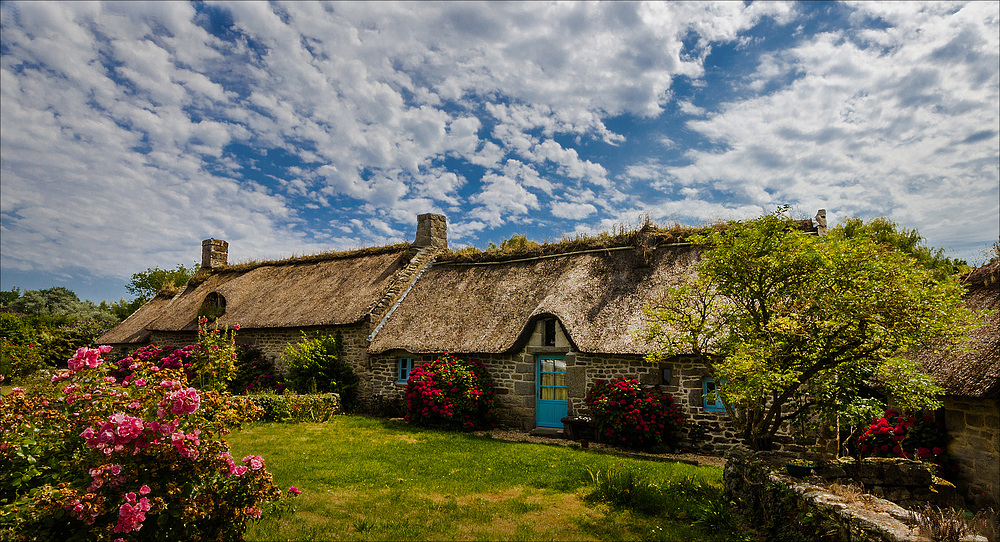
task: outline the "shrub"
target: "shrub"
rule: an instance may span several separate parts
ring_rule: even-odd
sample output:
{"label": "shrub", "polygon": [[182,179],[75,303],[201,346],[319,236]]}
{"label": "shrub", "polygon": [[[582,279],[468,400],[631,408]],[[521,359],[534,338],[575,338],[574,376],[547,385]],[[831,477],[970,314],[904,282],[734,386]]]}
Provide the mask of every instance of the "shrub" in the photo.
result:
{"label": "shrub", "polygon": [[332,392],[340,395],[343,406],[346,411],[353,411],[357,404],[358,397],[357,392],[359,380],[357,376],[348,364],[340,360],[341,340],[340,336],[318,335],[311,337],[303,332],[299,343],[288,345],[282,357],[288,369],[288,381],[297,392],[304,393],[318,393]]}
{"label": "shrub", "polygon": [[191,362],[192,381],[198,389],[222,391],[228,389],[228,385],[236,375],[236,359],[235,334],[239,327],[237,323],[232,330],[225,328],[220,330],[216,321],[213,329],[208,328],[208,318],[201,317],[199,321],[198,346],[193,351],[193,356]]}
{"label": "shrub", "polygon": [[261,421],[270,422],[303,422],[307,421],[320,422],[327,421],[331,416],[340,412],[340,403],[339,396],[335,394],[321,394],[297,395],[286,393],[284,394],[258,394],[243,396],[262,410]]}
{"label": "shrub", "polygon": [[29,315],[19,315],[0,312],[0,337],[6,337],[10,343],[17,345],[33,345],[41,359],[42,365],[50,367],[60,367],[73,355],[77,348],[90,345],[102,334],[115,324],[115,320],[101,317],[79,318],[63,315],[58,316],[33,314]]}
{"label": "shrub", "polygon": [[14,382],[18,382],[26,376],[46,366],[39,348],[34,344],[17,344],[5,338],[0,337],[0,375]]}
{"label": "shrub", "polygon": [[494,384],[484,366],[479,361],[464,361],[445,354],[436,360],[417,365],[411,372],[406,386],[407,421],[418,425],[469,430],[491,427],[495,427],[493,406],[495,394]]}
{"label": "shrub", "polygon": [[596,422],[600,436],[605,442],[631,448],[650,448],[662,445],[672,448],[675,441],[674,434],[685,423],[679,409],[675,404],[671,396],[652,388],[646,388],[638,380],[621,378],[610,382],[602,380],[596,381],[584,399],[591,410],[592,416]]}
{"label": "shrub", "polygon": [[11,342],[17,344],[29,344],[35,342],[35,333],[33,329],[17,316],[8,312],[2,312],[0,315],[0,337],[5,337]]}
{"label": "shrub", "polygon": [[157,369],[150,360],[133,362],[131,378],[119,383],[102,357],[111,347],[95,349],[80,348],[69,362],[69,368],[54,376],[48,394],[30,395],[17,388],[0,399],[0,538],[7,540],[105,540],[241,539],[247,522],[260,516],[262,504],[282,497],[259,456],[247,455],[239,466],[220,437],[256,415],[251,405],[238,403],[223,393],[192,389],[182,369]]}
{"label": "shrub", "polygon": [[229,384],[230,393],[239,394],[270,392],[282,392],[285,388],[284,378],[276,370],[272,359],[267,358],[260,349],[245,345],[237,345],[236,372],[235,377]]}
{"label": "shrub", "polygon": [[948,437],[943,424],[934,421],[933,417],[927,416],[918,419],[912,416],[906,416],[892,409],[887,409],[883,416],[874,420],[858,439],[861,456],[890,457],[900,457],[931,462],[937,465],[939,474],[946,474],[953,469],[946,452]]}

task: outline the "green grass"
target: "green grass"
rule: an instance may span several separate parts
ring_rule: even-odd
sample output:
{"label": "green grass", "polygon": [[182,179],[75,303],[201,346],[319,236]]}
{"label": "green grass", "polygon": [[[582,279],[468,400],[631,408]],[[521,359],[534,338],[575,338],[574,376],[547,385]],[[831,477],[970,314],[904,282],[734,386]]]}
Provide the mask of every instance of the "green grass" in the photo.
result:
{"label": "green grass", "polygon": [[[303,493],[292,501],[294,513],[272,513],[247,529],[247,540],[681,540],[689,542],[717,540],[713,533],[718,526],[705,525],[706,514],[721,492],[721,468],[629,460],[562,446],[507,442],[472,435],[419,429],[382,420],[340,415],[327,423],[267,424],[253,426],[228,436],[235,459],[253,453],[263,456],[279,487],[299,486]],[[639,505],[608,505],[612,498],[602,498],[596,482],[624,478],[648,485]],[[659,502],[655,507],[648,504],[650,498]]]}

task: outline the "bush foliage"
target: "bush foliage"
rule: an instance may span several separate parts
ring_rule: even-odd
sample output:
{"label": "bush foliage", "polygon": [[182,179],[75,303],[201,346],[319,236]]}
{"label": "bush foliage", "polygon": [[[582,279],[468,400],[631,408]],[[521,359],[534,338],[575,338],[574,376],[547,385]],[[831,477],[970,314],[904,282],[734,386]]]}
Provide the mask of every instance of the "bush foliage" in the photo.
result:
{"label": "bush foliage", "polygon": [[338,395],[330,393],[326,394],[297,395],[287,393],[283,394],[260,394],[248,395],[244,397],[262,411],[260,420],[266,422],[325,422],[332,416],[340,412],[340,400]]}
{"label": "bush foliage", "polygon": [[684,420],[672,397],[656,389],[644,387],[639,381],[622,377],[613,381],[598,380],[592,386],[585,398],[585,402],[591,410],[592,416],[598,427],[600,437],[606,442],[625,447],[645,449],[661,446],[673,447],[675,443],[675,433],[683,425]]}
{"label": "bush foliage", "polygon": [[288,369],[287,380],[295,390],[301,393],[336,393],[340,395],[343,406],[346,411],[353,411],[358,401],[358,377],[347,363],[340,360],[341,336],[318,335],[310,336],[303,332],[299,342],[287,346],[282,358]]}
{"label": "bush foliage", "polygon": [[411,372],[406,386],[407,420],[417,425],[468,430],[495,427],[494,399],[495,389],[492,379],[483,365],[477,361],[463,361],[444,353],[439,359],[417,365]]}
{"label": "bush foliage", "polygon": [[919,417],[907,416],[895,410],[887,409],[883,416],[873,420],[866,430],[858,439],[861,456],[890,457],[900,457],[931,462],[938,466],[939,475],[950,474],[951,464],[947,455],[948,438],[944,425],[929,416]]}
{"label": "bush foliage", "polygon": [[122,540],[241,539],[247,522],[260,517],[262,504],[280,499],[282,493],[273,483],[261,457],[249,454],[239,463],[230,455],[228,444],[219,438],[259,414],[250,402],[234,400],[223,392],[194,389],[181,368],[161,369],[151,361],[133,358],[128,376],[121,380],[111,373],[116,369],[102,359],[111,347],[80,348],[62,372],[53,377],[48,393],[31,395],[18,388],[0,399],[0,538],[7,540]]}

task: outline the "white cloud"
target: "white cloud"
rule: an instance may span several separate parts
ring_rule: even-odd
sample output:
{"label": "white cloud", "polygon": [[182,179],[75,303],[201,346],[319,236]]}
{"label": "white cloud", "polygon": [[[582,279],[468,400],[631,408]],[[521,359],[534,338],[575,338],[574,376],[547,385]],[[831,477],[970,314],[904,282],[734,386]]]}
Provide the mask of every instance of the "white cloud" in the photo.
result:
{"label": "white cloud", "polygon": [[586,218],[597,212],[596,206],[588,203],[574,203],[568,202],[556,201],[551,204],[551,211],[553,216],[573,220],[578,220]]}
{"label": "white cloud", "polygon": [[[152,265],[171,266],[196,258],[200,238],[226,236],[241,257],[268,257],[378,243],[410,232],[415,212],[447,212],[453,237],[474,240],[479,233],[508,224],[591,221],[587,228],[643,213],[691,219],[763,211],[785,202],[838,214],[883,213],[945,241],[996,214],[998,30],[995,4],[855,4],[859,22],[881,17],[889,27],[803,36],[795,47],[760,58],[756,71],[722,107],[707,107],[696,98],[717,90],[704,85],[705,61],[719,43],[734,43],[741,52],[758,42],[744,33],[766,17],[787,25],[805,8],[783,3],[331,3],[2,3],[4,56],[0,59],[3,268],[63,271],[83,262],[97,275],[123,277]],[[658,131],[659,146],[675,160],[627,155],[644,144],[619,126],[634,118],[651,126],[674,96],[678,76],[697,91],[676,103],[681,114],[695,115],[686,128],[719,146],[691,149],[687,133]],[[968,194],[986,195],[970,205]]]}
{"label": "white cloud", "polygon": [[[854,7],[867,14],[881,16],[894,26],[881,30],[867,30],[860,45],[847,30],[816,35],[795,47],[764,57],[748,86],[758,90],[795,72],[801,75],[771,93],[728,102],[720,112],[689,122],[687,126],[722,146],[721,150],[689,150],[690,165],[663,170],[666,179],[695,189],[723,191],[726,199],[767,209],[786,202],[808,209],[825,207],[838,216],[888,216],[911,228],[919,224],[921,233],[939,246],[964,247],[996,237],[1000,104],[998,93],[998,23],[994,4],[971,3],[957,10],[934,4],[917,11],[899,5],[863,3]],[[649,172],[638,166],[629,171],[638,176]]]}

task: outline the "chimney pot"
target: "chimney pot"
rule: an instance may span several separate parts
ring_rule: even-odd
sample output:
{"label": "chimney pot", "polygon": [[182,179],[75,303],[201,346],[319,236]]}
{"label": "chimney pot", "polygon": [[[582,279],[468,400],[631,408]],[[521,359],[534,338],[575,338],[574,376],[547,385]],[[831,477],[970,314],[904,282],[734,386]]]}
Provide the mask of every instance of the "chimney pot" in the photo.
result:
{"label": "chimney pot", "polygon": [[447,248],[447,221],[444,215],[429,213],[426,213],[417,215],[417,229],[414,246],[418,248],[422,248],[430,246]]}
{"label": "chimney pot", "polygon": [[211,239],[207,239],[202,241],[202,269],[211,269],[222,266],[228,265],[228,242],[223,240]]}

